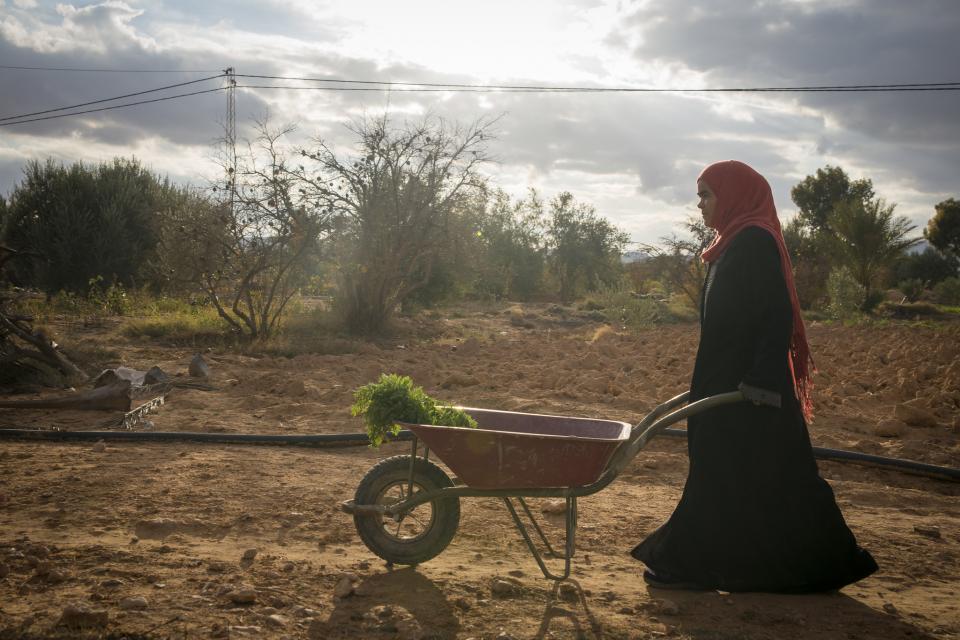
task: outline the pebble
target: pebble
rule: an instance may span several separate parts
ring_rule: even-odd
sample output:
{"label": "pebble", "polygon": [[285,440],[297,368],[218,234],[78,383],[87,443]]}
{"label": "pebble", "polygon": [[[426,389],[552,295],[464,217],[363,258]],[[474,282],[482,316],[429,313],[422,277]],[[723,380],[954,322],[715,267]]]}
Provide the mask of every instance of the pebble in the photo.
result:
{"label": "pebble", "polygon": [[259,550],[255,548],[251,548],[244,551],[242,557],[242,561],[252,561],[256,556]]}
{"label": "pebble", "polygon": [[340,598],[345,598],[354,593],[354,584],[349,575],[343,575],[338,581],[334,589],[334,596]]}
{"label": "pebble", "polygon": [[116,578],[111,578],[100,582],[100,586],[106,588],[116,588],[124,586],[125,582],[123,580]]}
{"label": "pebble", "polygon": [[144,610],[148,608],[148,601],[143,596],[137,596],[124,598],[119,602],[119,608],[126,610]]}
{"label": "pebble", "polygon": [[545,502],[541,508],[541,512],[548,514],[562,514],[566,512],[566,500],[550,500]]}
{"label": "pebble", "polygon": [[939,527],[933,526],[916,525],[914,528],[914,532],[929,538],[934,539],[941,539],[941,533]]}
{"label": "pebble", "polygon": [[656,609],[658,613],[669,616],[679,615],[681,610],[679,604],[671,600],[665,599],[660,599],[656,601]]}
{"label": "pebble", "polygon": [[512,595],[516,592],[517,588],[515,584],[506,580],[495,578],[491,584],[491,592],[495,595],[503,597]]}
{"label": "pebble", "polygon": [[245,636],[261,637],[262,633],[262,628],[258,626],[248,625],[243,626],[229,626],[227,637],[231,637],[235,634]]}
{"label": "pebble", "polygon": [[44,579],[49,583],[53,584],[57,584],[63,582],[67,579],[67,575],[60,571],[55,569],[51,569],[44,574]]}
{"label": "pebble", "polygon": [[872,430],[873,434],[877,436],[890,438],[903,436],[906,431],[907,425],[903,421],[895,419],[888,419],[880,422],[874,426]]}
{"label": "pebble", "polygon": [[288,621],[286,617],[282,615],[278,614],[271,614],[266,617],[266,621],[272,626],[277,627],[284,627],[287,625]]}
{"label": "pebble", "polygon": [[252,604],[256,602],[257,598],[257,592],[251,588],[244,588],[230,591],[227,596],[234,604]]}
{"label": "pebble", "polygon": [[911,426],[926,427],[936,427],[938,423],[937,417],[934,414],[914,400],[896,406],[894,412],[894,417]]}
{"label": "pebble", "polygon": [[200,354],[196,354],[191,360],[188,369],[189,374],[191,377],[204,378],[208,378],[211,374],[209,366]]}
{"label": "pebble", "polygon": [[884,603],[882,606],[883,611],[891,615],[898,615],[898,609],[891,603]]}
{"label": "pebble", "polygon": [[97,610],[90,608],[83,604],[78,603],[68,605],[64,608],[58,621],[56,626],[64,626],[72,628],[102,628],[107,626],[108,622],[108,613],[104,610]]}
{"label": "pebble", "polygon": [[106,445],[104,441],[101,440],[92,445],[91,450],[97,453],[101,453],[106,451]]}

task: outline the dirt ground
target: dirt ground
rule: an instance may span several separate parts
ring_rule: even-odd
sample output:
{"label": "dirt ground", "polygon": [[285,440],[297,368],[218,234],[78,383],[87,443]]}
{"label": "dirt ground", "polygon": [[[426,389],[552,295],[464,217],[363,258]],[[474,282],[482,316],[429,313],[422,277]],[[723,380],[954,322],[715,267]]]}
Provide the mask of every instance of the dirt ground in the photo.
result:
{"label": "dirt ground", "polygon": [[[682,490],[687,466],[684,440],[664,437],[650,443],[611,487],[581,500],[573,581],[557,591],[541,574],[500,501],[464,498],[458,535],[440,556],[417,567],[388,567],[361,543],[351,517],[339,509],[371,466],[384,457],[408,452],[409,444],[392,442],[376,451],[365,447],[321,448],[177,443],[69,443],[0,440],[0,638],[82,637],[139,638],[611,638],[780,639],[960,638],[960,484],[861,465],[822,461],[821,474],[830,482],[851,528],[880,564],[879,573],[834,595],[792,596],[654,591],[641,580],[642,567],[627,552],[669,516]],[[548,305],[502,306],[435,312],[407,322],[399,337],[376,344],[334,340],[329,354],[281,358],[207,350],[213,390],[175,388],[150,419],[154,431],[250,432],[295,434],[360,432],[363,424],[349,415],[352,390],[387,371],[410,375],[434,397],[469,406],[637,422],[655,405],[686,389],[696,348],[697,326],[676,324],[632,335],[573,310]],[[817,363],[813,444],[960,468],[960,324],[920,325],[911,322],[859,328],[813,322],[808,331]],[[77,329],[70,339],[107,344],[119,354],[116,364],[143,369],[156,365],[184,380],[193,350],[128,340],[105,328]],[[0,409],[0,427],[95,429],[114,414]],[[547,533],[558,538],[562,519],[545,516]],[[341,580],[354,591],[344,598],[333,594]]]}

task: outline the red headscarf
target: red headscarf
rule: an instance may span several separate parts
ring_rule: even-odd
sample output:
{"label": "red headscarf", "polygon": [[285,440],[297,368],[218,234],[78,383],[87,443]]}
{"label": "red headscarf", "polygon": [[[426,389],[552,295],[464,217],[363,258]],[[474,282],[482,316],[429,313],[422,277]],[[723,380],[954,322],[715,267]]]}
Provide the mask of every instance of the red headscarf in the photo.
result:
{"label": "red headscarf", "polygon": [[792,264],[786,248],[771,189],[765,178],[749,166],[741,162],[730,160],[712,164],[702,171],[698,179],[706,183],[716,196],[717,200],[711,224],[718,231],[715,239],[702,255],[703,262],[712,262],[723,254],[735,236],[746,227],[759,227],[769,232],[776,242],[779,250],[782,269],[793,307],[793,331],[790,342],[789,361],[797,398],[808,422],[812,417],[812,405],[811,396],[812,386],[811,374],[815,369],[807,340],[793,277]]}

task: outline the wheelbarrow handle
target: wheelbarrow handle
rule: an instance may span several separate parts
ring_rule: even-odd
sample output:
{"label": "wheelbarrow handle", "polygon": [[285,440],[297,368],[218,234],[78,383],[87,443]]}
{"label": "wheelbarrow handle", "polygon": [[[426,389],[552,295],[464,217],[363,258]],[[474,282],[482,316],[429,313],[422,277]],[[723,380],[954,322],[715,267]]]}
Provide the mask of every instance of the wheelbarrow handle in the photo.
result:
{"label": "wheelbarrow handle", "polygon": [[682,405],[689,399],[689,392],[683,393],[658,406],[632,428],[628,442],[617,451],[608,468],[615,477],[652,438],[669,426],[690,416],[721,405],[741,402],[747,399],[742,391],[737,390],[704,398],[678,409]]}

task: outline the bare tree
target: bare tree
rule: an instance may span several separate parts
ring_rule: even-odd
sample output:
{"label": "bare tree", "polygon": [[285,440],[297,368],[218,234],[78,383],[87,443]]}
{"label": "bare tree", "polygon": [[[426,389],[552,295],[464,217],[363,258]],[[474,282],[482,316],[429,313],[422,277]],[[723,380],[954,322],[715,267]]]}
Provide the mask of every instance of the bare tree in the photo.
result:
{"label": "bare tree", "polygon": [[645,245],[641,248],[652,257],[649,260],[651,272],[671,290],[683,293],[695,309],[699,307],[702,288],[707,269],[700,258],[703,252],[713,239],[715,233],[700,220],[691,216],[682,224],[688,233],[686,237],[671,236],[661,238],[664,247]]}
{"label": "bare tree", "polygon": [[489,159],[485,149],[494,120],[479,120],[465,127],[429,117],[418,123],[394,127],[386,115],[357,121],[349,127],[359,143],[355,156],[339,155],[322,140],[316,140],[314,148],[302,150],[302,155],[315,163],[311,169],[295,169],[296,178],[308,185],[308,196],[333,214],[338,224],[335,234],[338,268],[335,304],[342,313],[345,326],[359,333],[373,333],[381,330],[400,304],[428,282],[440,251],[449,241],[450,224],[463,208],[457,206],[483,183],[477,169]]}
{"label": "bare tree", "polygon": [[299,170],[289,166],[291,152],[281,142],[294,128],[271,129],[264,120],[257,124],[259,135],[239,158],[235,174],[227,186],[227,197],[219,205],[208,201],[165,213],[167,218],[161,238],[161,256],[166,272],[197,285],[208,297],[226,323],[238,332],[252,339],[267,337],[275,331],[288,302],[311,274],[310,269],[317,259],[322,237],[329,231],[333,216],[325,201],[308,192]]}

